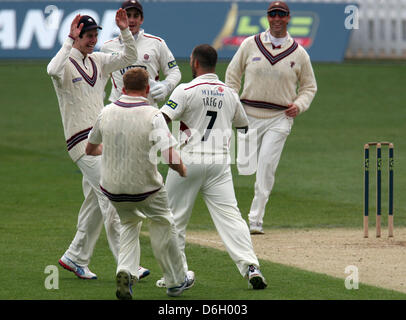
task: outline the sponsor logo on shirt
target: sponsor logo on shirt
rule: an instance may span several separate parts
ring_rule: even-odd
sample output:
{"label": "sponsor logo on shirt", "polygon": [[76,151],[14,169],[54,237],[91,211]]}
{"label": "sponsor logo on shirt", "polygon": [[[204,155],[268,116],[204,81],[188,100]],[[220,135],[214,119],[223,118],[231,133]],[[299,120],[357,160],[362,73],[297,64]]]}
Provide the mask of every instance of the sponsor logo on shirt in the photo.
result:
{"label": "sponsor logo on shirt", "polygon": [[169,62],[168,63],[168,67],[171,69],[177,66],[177,64],[176,60],[174,60]]}
{"label": "sponsor logo on shirt", "polygon": [[146,70],[147,70],[147,67],[142,65],[131,65],[129,66],[125,67],[127,68],[120,69],[120,70],[121,75],[125,75],[123,74],[130,69],[138,67],[143,68]]}
{"label": "sponsor logo on shirt", "polygon": [[72,78],[72,83],[75,83],[84,79],[82,77],[78,77],[73,79]]}
{"label": "sponsor logo on shirt", "polygon": [[261,59],[261,57],[255,57],[251,60],[254,62],[255,61],[260,61]]}
{"label": "sponsor logo on shirt", "polygon": [[173,109],[177,109],[175,108],[179,105],[177,103],[172,100],[170,100],[165,104],[168,106]]}
{"label": "sponsor logo on shirt", "polygon": [[224,96],[224,88],[220,87],[216,88],[214,90],[206,89],[201,90],[201,94],[203,95],[214,96]]}

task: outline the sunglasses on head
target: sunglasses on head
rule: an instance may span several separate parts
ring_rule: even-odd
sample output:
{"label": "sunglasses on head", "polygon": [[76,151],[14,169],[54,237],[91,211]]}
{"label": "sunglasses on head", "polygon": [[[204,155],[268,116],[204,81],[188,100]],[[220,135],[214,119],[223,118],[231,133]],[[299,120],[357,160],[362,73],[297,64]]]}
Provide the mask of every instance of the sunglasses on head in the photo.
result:
{"label": "sunglasses on head", "polygon": [[272,17],[276,17],[277,14],[280,18],[288,16],[289,14],[288,12],[277,10],[273,10],[275,11],[268,12],[268,16]]}

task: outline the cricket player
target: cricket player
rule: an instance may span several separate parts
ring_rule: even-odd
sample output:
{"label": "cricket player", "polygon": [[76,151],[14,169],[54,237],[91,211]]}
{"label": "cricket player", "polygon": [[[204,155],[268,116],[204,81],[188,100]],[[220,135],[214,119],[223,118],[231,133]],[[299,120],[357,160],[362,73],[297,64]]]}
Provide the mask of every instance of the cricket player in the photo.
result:
{"label": "cricket player", "polygon": [[120,249],[116,277],[117,287],[116,298],[125,300],[132,299],[132,285],[137,279],[139,263],[139,222],[146,217],[151,221],[149,228],[152,250],[164,274],[165,281],[168,285],[167,294],[171,296],[177,296],[193,285],[193,280],[189,281],[183,268],[182,257],[177,241],[177,235],[171,211],[168,205],[167,194],[162,177],[158,171],[156,162],[151,157],[151,150],[160,150],[168,165],[182,177],[186,176],[186,169],[178,154],[173,148],[177,142],[171,134],[160,111],[149,104],[147,97],[149,91],[148,76],[147,71],[141,68],[135,68],[126,72],[123,77],[124,87],[124,94],[115,102],[105,107],[100,114],[90,134],[86,150],[87,155],[102,155],[100,188],[116,208],[122,224],[122,230],[120,238]]}
{"label": "cricket player", "polygon": [[[215,72],[215,68],[217,61],[217,51],[209,45],[203,44],[194,48],[191,55],[190,63],[194,80],[180,85],[173,91],[168,102],[160,109],[168,121],[179,120],[181,131],[179,141],[181,153],[187,167],[188,175],[185,179],[180,179],[173,170],[169,170],[166,182],[170,207],[173,212],[176,227],[179,233],[179,245],[184,255],[186,230],[197,194],[201,192],[216,228],[230,256],[236,265],[241,275],[247,278],[254,289],[263,289],[268,285],[259,269],[259,263],[252,246],[249,230],[238,209],[234,191],[230,164],[229,147],[232,134],[232,123],[239,130],[246,131],[248,127],[248,120],[236,93],[221,82]],[[184,256],[184,269],[188,270],[187,260]],[[156,285],[163,285],[158,281]]]}
{"label": "cricket player", "polygon": [[62,47],[48,65],[47,72],[51,76],[58,100],[68,152],[71,158],[79,168],[83,176],[83,181],[82,185],[85,198],[79,212],[76,234],[71,244],[59,261],[60,265],[82,279],[97,279],[96,274],[90,271],[88,266],[96,243],[104,223],[109,246],[116,260],[118,256],[119,247],[120,221],[115,209],[99,188],[100,172],[100,157],[90,157],[85,154],[88,135],[98,115],[103,108],[103,95],[105,86],[112,72],[128,65],[138,58],[134,39],[128,27],[128,20],[125,10],[119,9],[116,14],[116,23],[120,30],[124,46],[123,52],[115,55],[97,52],[93,53],[97,40],[99,27],[92,17],[77,15],[73,20],[70,28],[70,32]]}
{"label": "cricket player", "polygon": [[244,86],[240,99],[248,116],[250,129],[247,135],[239,136],[237,166],[240,174],[250,175],[256,172],[255,193],[249,213],[249,221],[251,234],[263,234],[263,219],[265,212],[265,208],[275,181],[275,174],[286,139],[290,133],[295,117],[304,112],[309,108],[317,90],[315,77],[309,56],[303,47],[298,44],[287,32],[287,27],[290,20],[290,14],[289,7],[282,1],[272,1],[268,7],[267,14],[269,29],[259,34],[245,39],[232,59],[227,69],[225,83],[239,94],[242,76],[245,74]]}
{"label": "cricket player", "polygon": [[[151,89],[148,95],[148,99],[151,105],[157,106],[157,103],[165,100],[166,96],[174,89],[181,79],[181,74],[179,68],[173,55],[163,39],[159,37],[145,33],[141,27],[144,21],[143,8],[139,1],[134,0],[122,2],[121,8],[126,9],[130,30],[136,42],[138,57],[125,67],[112,73],[111,78],[112,88],[109,99],[112,102],[116,101],[122,93],[123,83],[123,75],[129,68],[140,67],[144,68],[148,71],[150,78],[150,85]],[[118,37],[103,44],[100,51],[108,53],[122,52],[124,46],[122,36]],[[165,77],[164,81],[159,81],[159,72],[163,73]]]}
{"label": "cricket player", "polygon": [[[144,20],[144,15],[143,8],[140,2],[135,0],[125,1],[121,4],[121,8],[126,10],[129,24],[129,28],[136,42],[137,54],[138,58],[134,60],[128,65],[111,73],[111,82],[112,86],[109,98],[111,102],[117,101],[122,94],[123,84],[123,76],[126,70],[137,67],[142,67],[148,71],[150,78],[149,82],[151,89],[148,95],[149,103],[157,107],[159,102],[164,100],[167,95],[172,91],[179,82],[181,78],[181,74],[179,68],[173,55],[163,39],[146,33],[141,27]],[[104,43],[101,48],[101,52],[115,54],[123,51],[125,47],[121,35],[113,39]],[[144,277],[150,274],[150,270],[140,266],[139,274]],[[165,76],[165,80],[159,82],[159,73],[161,70]],[[142,228],[142,222],[138,227]]]}

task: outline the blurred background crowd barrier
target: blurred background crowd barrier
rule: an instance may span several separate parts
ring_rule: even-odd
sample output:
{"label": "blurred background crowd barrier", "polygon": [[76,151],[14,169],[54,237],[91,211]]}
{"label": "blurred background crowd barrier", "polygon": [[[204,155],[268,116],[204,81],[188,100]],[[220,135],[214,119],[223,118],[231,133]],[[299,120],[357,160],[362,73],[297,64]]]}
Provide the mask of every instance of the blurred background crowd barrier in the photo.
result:
{"label": "blurred background crowd barrier", "polygon": [[[313,61],[340,62],[346,58],[401,59],[406,58],[406,0],[292,0],[287,2],[290,7],[292,15],[288,30],[295,39],[307,49]],[[218,50],[220,58],[227,59],[231,58],[240,44],[247,37],[267,29],[266,9],[270,1],[164,1],[140,1],[144,7],[144,28],[146,32],[163,37],[177,59],[187,59],[193,47],[198,44],[209,43]],[[67,36],[72,19],[78,13],[92,15],[103,28],[99,34],[98,49],[103,42],[119,35],[114,20],[115,11],[119,8],[121,1],[56,1],[0,1],[0,58],[50,58],[56,53]]]}

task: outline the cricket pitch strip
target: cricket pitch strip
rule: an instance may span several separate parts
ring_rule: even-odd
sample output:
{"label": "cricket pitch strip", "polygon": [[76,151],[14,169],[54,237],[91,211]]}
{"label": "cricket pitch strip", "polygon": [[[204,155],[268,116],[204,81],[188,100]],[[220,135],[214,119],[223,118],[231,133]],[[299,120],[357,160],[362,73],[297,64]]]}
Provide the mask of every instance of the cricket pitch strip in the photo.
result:
{"label": "cricket pitch strip", "polygon": [[[346,267],[352,265],[358,267],[359,277],[359,282],[365,284],[406,293],[406,228],[395,228],[394,238],[388,238],[386,230],[382,233],[381,238],[375,238],[375,234],[370,232],[369,238],[363,238],[363,229],[349,229],[336,228],[332,229],[266,229],[264,235],[251,235],[254,248],[258,258],[281,264],[295,267],[305,270],[324,274],[343,279],[343,288],[344,281],[348,275],[344,272]],[[214,248],[225,251],[225,248],[217,232],[195,231],[188,230],[186,236],[186,242]]]}

